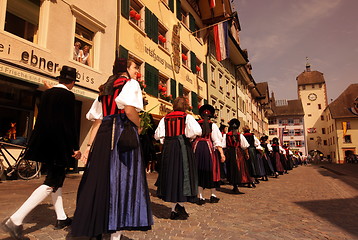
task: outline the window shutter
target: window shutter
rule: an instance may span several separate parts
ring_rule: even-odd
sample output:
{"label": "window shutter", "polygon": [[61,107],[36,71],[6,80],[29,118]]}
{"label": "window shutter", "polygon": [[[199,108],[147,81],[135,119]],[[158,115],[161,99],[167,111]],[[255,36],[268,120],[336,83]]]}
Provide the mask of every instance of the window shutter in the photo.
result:
{"label": "window shutter", "polygon": [[120,44],[119,53],[119,58],[123,58],[128,59],[128,50],[121,45]]}
{"label": "window shutter", "polygon": [[170,79],[170,94],[171,94],[173,99],[177,98],[176,97],[176,81],[174,79]]}
{"label": "window shutter", "polygon": [[130,1],[131,0],[121,0],[121,10],[122,16],[126,18],[127,19],[129,19],[129,13],[130,5],[129,7]]}
{"label": "window shutter", "polygon": [[174,13],[174,0],[170,0],[168,1],[170,10]]}
{"label": "window shutter", "polygon": [[203,71],[204,81],[207,82],[208,82],[208,78],[207,65],[206,63],[203,63]]}
{"label": "window shutter", "polygon": [[191,55],[191,69],[194,74],[197,72],[196,67],[196,57],[195,53],[191,51],[190,53]]}
{"label": "window shutter", "polygon": [[145,31],[148,37],[151,38],[151,31],[152,33],[151,26],[152,28],[151,19],[151,15],[152,15],[151,11],[147,8],[145,8]]}
{"label": "window shutter", "polygon": [[199,113],[198,104],[198,98],[196,93],[192,91],[191,93],[192,103],[192,108],[193,108],[192,110],[194,114],[198,114]]}
{"label": "window shutter", "polygon": [[178,97],[182,97],[183,95],[183,84],[179,83],[178,87],[178,91],[179,93]]}
{"label": "window shutter", "polygon": [[178,20],[181,21],[182,20],[181,15],[181,1],[180,0],[176,0],[176,15]]}
{"label": "window shutter", "polygon": [[189,28],[191,32],[197,31],[196,30],[196,25],[195,20],[192,14],[190,12],[189,15]]}
{"label": "window shutter", "polygon": [[146,92],[151,95],[155,97],[158,97],[158,81],[159,71],[155,68],[149,64],[145,63],[145,82],[147,86],[145,89]]}
{"label": "window shutter", "polygon": [[158,43],[158,19],[154,13],[152,13],[152,40],[156,43]]}

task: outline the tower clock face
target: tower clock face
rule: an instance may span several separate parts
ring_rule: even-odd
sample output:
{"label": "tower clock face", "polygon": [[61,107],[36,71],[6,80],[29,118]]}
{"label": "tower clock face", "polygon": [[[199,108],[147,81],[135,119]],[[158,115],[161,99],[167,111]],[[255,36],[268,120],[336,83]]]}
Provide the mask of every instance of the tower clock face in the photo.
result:
{"label": "tower clock face", "polygon": [[308,95],[308,99],[312,101],[315,101],[317,99],[317,95],[315,93],[311,93]]}

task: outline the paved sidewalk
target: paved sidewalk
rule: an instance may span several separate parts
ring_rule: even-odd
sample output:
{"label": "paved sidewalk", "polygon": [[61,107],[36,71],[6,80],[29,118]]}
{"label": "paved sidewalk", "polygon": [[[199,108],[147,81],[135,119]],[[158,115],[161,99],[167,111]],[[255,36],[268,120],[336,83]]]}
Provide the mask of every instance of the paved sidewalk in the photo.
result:
{"label": "paved sidewalk", "polygon": [[[150,232],[134,232],[124,231],[121,239],[172,239],[176,240],[187,239],[258,239],[262,240],[271,239],[358,239],[358,164],[343,165],[321,164],[317,165],[301,166],[276,179],[272,178],[267,182],[261,182],[255,189],[239,188],[246,194],[240,195],[230,194],[231,186],[225,184],[218,192],[218,197],[222,199],[216,204],[207,203],[201,206],[194,204],[186,204],[186,208],[190,215],[189,219],[185,221],[173,221],[169,219],[170,210],[170,204],[164,202],[155,197],[155,189],[154,185],[157,175],[153,173],[147,175],[151,196],[155,224]],[[51,198],[47,198],[43,204],[39,206],[25,219],[24,233],[32,239],[67,239],[80,240],[85,238],[70,238],[69,229],[61,230],[54,230],[55,213],[51,204]],[[35,188],[42,184],[43,178],[26,181],[21,180],[0,182],[0,220],[8,216],[16,210]],[[72,216],[75,209],[76,192],[81,175],[72,173],[66,180],[64,190],[64,206],[68,215]],[[0,239],[11,240],[5,233],[0,230]],[[205,196],[209,198],[209,191],[204,191]]]}

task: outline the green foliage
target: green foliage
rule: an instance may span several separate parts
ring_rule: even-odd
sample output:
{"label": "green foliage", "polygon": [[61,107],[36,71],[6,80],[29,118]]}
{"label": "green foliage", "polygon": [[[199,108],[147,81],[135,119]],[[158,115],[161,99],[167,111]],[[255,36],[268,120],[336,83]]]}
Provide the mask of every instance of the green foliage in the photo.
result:
{"label": "green foliage", "polygon": [[139,113],[139,116],[141,120],[140,122],[140,126],[142,129],[141,135],[145,135],[147,133],[148,129],[152,129],[153,128],[150,116],[150,112],[159,105],[160,104],[158,104],[148,111],[147,112],[143,111],[144,112]]}

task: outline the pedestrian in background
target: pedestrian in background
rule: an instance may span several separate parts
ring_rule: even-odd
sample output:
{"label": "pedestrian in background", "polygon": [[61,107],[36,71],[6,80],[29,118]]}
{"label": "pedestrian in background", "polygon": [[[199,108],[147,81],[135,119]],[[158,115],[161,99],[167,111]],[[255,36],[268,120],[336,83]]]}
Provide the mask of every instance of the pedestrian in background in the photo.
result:
{"label": "pedestrian in background", "polygon": [[[193,148],[196,160],[198,172],[198,204],[201,205],[205,203],[205,199],[203,193],[204,189],[210,189],[211,191],[210,203],[217,203],[220,199],[216,195],[216,188],[220,187],[220,161],[225,163],[225,156],[222,147],[222,136],[220,131],[216,124],[212,123],[210,120],[210,118],[214,117],[215,110],[214,107],[208,104],[202,105],[199,110],[199,113],[202,119],[198,121],[201,127],[202,131],[202,135],[196,138],[193,144]],[[220,154],[220,158],[217,154],[216,149]]]}
{"label": "pedestrian in background", "polygon": [[102,238],[102,234],[111,234],[111,240],[119,240],[121,236],[120,230],[149,230],[153,224],[152,214],[150,206],[150,200],[145,171],[145,167],[139,144],[131,149],[124,149],[120,141],[126,125],[134,132],[134,139],[124,135],[126,141],[134,140],[139,143],[140,124],[139,111],[143,110],[143,102],[141,89],[139,84],[135,78],[138,71],[137,66],[132,59],[116,59],[113,69],[113,74],[100,89],[100,95],[94,102],[86,117],[90,120],[94,121],[91,129],[86,151],[83,155],[83,161],[87,162],[85,170],[78,189],[77,202],[72,229],[72,236],[82,236]]}
{"label": "pedestrian in background", "polygon": [[27,237],[23,236],[22,227],[24,218],[38,205],[48,196],[51,195],[57,218],[55,225],[55,229],[61,229],[71,224],[71,219],[67,217],[63,207],[62,192],[62,188],[65,178],[65,171],[72,157],[79,159],[81,156],[79,149],[75,118],[75,95],[70,91],[74,86],[76,81],[76,69],[68,66],[63,66],[58,77],[60,83],[45,91],[42,96],[37,119],[35,126],[29,141],[28,147],[23,158],[44,163],[47,167],[47,174],[44,183],[36,189],[17,211],[9,218],[5,220],[2,224],[3,229],[9,233],[15,239],[30,239]]}
{"label": "pedestrian in background", "polygon": [[173,103],[173,111],[161,119],[154,135],[155,139],[160,140],[164,143],[159,173],[157,183],[157,196],[166,202],[172,202],[172,208],[170,218],[171,220],[186,219],[190,216],[186,211],[184,206],[184,202],[194,201],[197,195],[198,183],[197,169],[193,152],[190,140],[194,139],[202,134],[202,130],[199,124],[192,115],[186,113],[189,107],[187,99],[183,97],[177,97]]}

